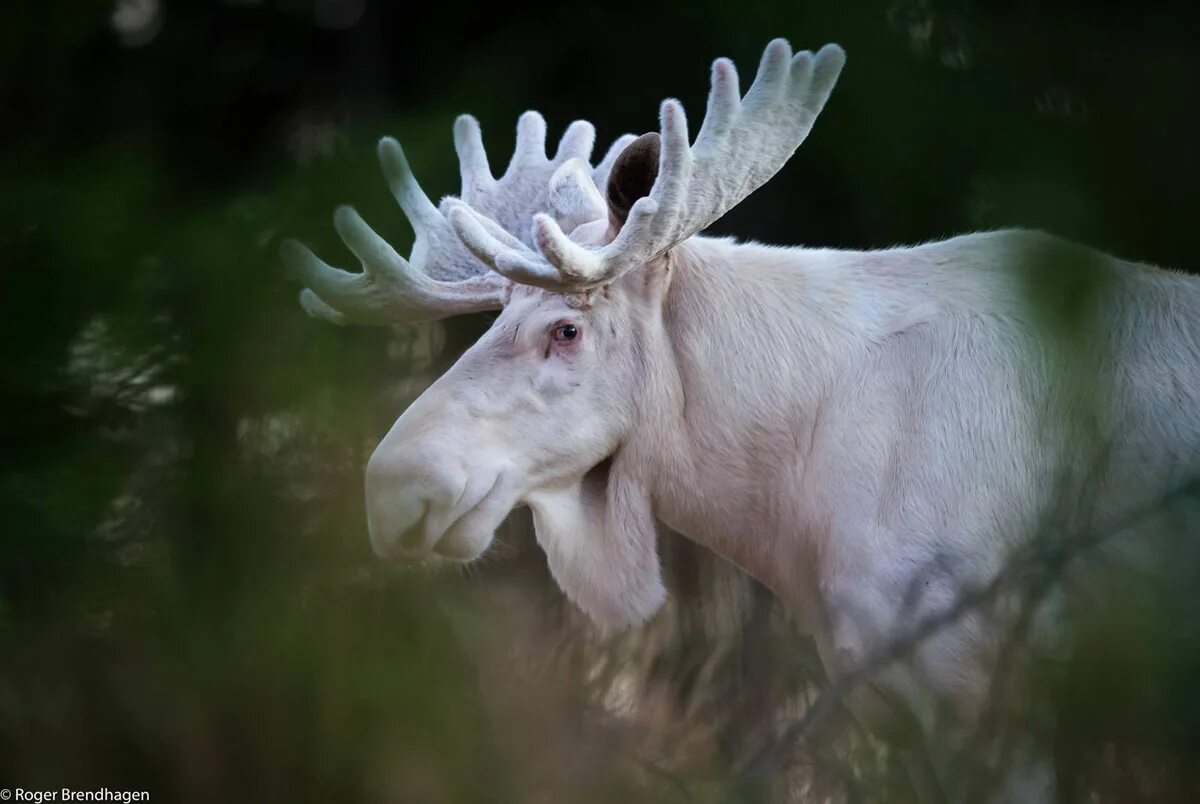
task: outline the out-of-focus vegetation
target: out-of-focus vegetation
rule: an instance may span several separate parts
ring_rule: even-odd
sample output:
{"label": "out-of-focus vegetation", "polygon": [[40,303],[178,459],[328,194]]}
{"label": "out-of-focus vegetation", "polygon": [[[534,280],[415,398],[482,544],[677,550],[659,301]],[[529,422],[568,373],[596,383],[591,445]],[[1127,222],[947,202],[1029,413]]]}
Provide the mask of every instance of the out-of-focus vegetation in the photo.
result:
{"label": "out-of-focus vegetation", "polygon": [[[902,0],[856,3],[429,3],[418,9],[379,0],[51,0],[0,7],[0,343],[4,352],[0,410],[0,787],[149,789],[155,801],[586,801],[757,798],[759,786],[730,784],[733,772],[786,728],[825,683],[813,650],[768,594],[740,573],[672,536],[664,541],[673,603],[651,626],[616,638],[598,635],[555,591],[522,514],[514,514],[493,557],[460,571],[403,573],[374,561],[366,539],[360,477],[370,449],[405,405],[489,323],[485,316],[403,331],[338,329],[305,318],[274,254],[280,236],[295,235],[349,266],[328,219],[336,203],[351,202],[403,252],[411,237],[378,172],[372,143],[383,133],[397,135],[430,194],[457,191],[450,122],[462,110],[479,116],[496,165],[506,160],[517,114],[538,107],[557,131],[577,116],[596,122],[602,140],[654,128],[658,100],[672,94],[702,109],[710,59],[729,54],[749,73],[765,41],[782,34],[800,48],[840,41],[850,63],[819,125],[785,172],[716,226],[717,231],[778,243],[870,248],[1013,224],[1040,227],[1132,259],[1192,269],[1200,252],[1196,189],[1200,184],[1200,18],[1194,6],[995,3]],[[894,755],[837,716],[789,755],[768,793],[803,800],[908,801],[911,793]],[[1110,749],[1090,770],[1109,801],[1165,794],[1151,786],[1187,761]],[[1056,298],[1082,291],[1046,276],[1044,290]]]}

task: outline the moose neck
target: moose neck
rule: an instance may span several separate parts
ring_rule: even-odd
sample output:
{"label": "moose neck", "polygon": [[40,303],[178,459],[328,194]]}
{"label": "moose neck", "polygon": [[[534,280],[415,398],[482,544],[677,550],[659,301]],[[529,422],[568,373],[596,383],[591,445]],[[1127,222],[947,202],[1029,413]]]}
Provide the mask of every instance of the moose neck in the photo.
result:
{"label": "moose neck", "polygon": [[872,345],[914,313],[901,292],[880,289],[876,263],[886,252],[858,253],[827,250],[785,249],[694,237],[669,256],[671,279],[663,314],[666,364],[659,367],[665,391],[645,419],[645,432],[638,440],[645,449],[656,515],[672,528],[738,564],[786,600],[806,609],[810,576],[821,551],[823,482],[820,467],[814,464],[812,446],[822,424],[845,413],[827,404],[830,388],[860,369]]}

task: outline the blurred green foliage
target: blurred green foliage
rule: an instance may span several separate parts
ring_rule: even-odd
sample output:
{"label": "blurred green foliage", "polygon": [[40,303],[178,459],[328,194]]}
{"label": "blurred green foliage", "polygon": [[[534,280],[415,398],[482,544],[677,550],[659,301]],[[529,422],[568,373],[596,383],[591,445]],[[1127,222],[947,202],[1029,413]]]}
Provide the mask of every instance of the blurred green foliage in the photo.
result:
{"label": "blurred green foliage", "polygon": [[[820,680],[815,662],[771,602],[743,578],[673,542],[673,570],[678,604],[663,627],[605,642],[560,601],[518,515],[499,558],[464,573],[399,573],[372,560],[365,535],[360,473],[372,446],[411,397],[488,325],[485,316],[401,333],[329,328],[304,317],[274,255],[280,236],[299,236],[333,262],[351,265],[328,220],[336,203],[350,202],[403,252],[411,237],[377,170],[372,143],[385,132],[399,137],[430,195],[454,192],[456,171],[448,126],[458,111],[480,116],[495,167],[503,164],[517,113],[536,106],[558,132],[575,116],[595,121],[603,145],[622,132],[653,129],[659,100],[677,92],[689,109],[702,110],[709,60],[730,54],[748,76],[764,42],[782,34],[800,48],[840,41],[850,63],[822,120],[786,171],[716,226],[715,231],[784,244],[877,247],[1014,224],[1042,228],[1123,256],[1188,269],[1200,250],[1195,189],[1200,183],[1200,54],[1196,8],[895,0],[884,2],[433,4],[307,0],[55,2],[0,8],[0,178],[0,341],[5,356],[0,415],[0,786],[146,788],[156,800],[519,801],[709,798],[753,734]],[[905,800],[894,759],[844,723],[820,759],[838,765],[837,789],[867,800]],[[1097,288],[1053,260],[1032,260],[1029,289],[1036,308],[1068,320]],[[632,685],[641,694],[637,718],[613,694]]]}

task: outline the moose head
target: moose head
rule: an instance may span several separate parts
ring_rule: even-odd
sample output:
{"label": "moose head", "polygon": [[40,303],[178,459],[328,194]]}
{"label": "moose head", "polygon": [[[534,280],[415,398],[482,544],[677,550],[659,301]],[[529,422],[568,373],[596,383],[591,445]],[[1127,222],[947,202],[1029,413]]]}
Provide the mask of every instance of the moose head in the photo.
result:
{"label": "moose head", "polygon": [[844,66],[844,53],[836,44],[794,54],[784,39],[767,46],[755,80],[743,97],[732,61],[715,61],[706,116],[693,143],[681,104],[669,99],[661,105],[661,132],[619,138],[596,167],[589,165],[595,128],[582,120],[569,125],[553,157],[545,155],[546,122],[534,111],[520,116],[514,156],[501,178],[492,177],[476,119],[462,115],[453,126],[462,179],[461,196],[433,205],[412,175],[399,143],[387,137],[378,146],[384,175],[416,234],[411,256],[405,260],[349,207],[338,208],[334,220],[340,236],[363,266],[357,274],[332,268],[295,240],[284,243],[284,258],[306,285],[300,300],[310,314],[336,323],[407,324],[478,311],[501,310],[490,329],[399,418],[372,455],[365,476],[370,541],[380,556],[411,561],[435,555],[466,562],[486,552],[497,527],[514,507],[528,505],[555,579],[573,601],[601,623],[624,624],[649,618],[665,598],[656,549],[655,520],[660,494],[657,481],[696,460],[695,453],[669,434],[690,426],[720,431],[722,423],[688,418],[689,386],[677,364],[704,312],[686,299],[669,304],[675,277],[696,261],[721,262],[687,248],[694,237],[777,173],[807,136]]}

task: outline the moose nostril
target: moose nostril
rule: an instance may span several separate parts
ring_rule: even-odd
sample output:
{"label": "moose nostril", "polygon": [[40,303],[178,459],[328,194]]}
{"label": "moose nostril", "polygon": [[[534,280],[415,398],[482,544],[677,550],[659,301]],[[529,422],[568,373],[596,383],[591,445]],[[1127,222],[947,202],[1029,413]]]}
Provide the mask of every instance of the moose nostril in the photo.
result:
{"label": "moose nostril", "polygon": [[401,531],[396,540],[401,550],[411,552],[419,550],[423,547],[424,539],[424,530],[423,525],[428,514],[429,506],[427,502],[423,502],[418,517],[410,527]]}
{"label": "moose nostril", "polygon": [[420,549],[422,545],[422,524],[428,512],[428,501],[413,489],[403,484],[398,485],[374,483],[368,477],[367,490],[367,515],[369,536],[376,554],[382,557],[388,557],[398,551],[412,552]]}

